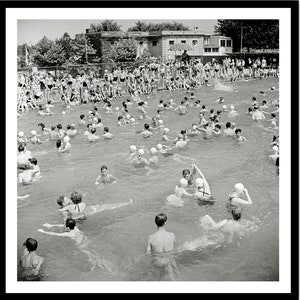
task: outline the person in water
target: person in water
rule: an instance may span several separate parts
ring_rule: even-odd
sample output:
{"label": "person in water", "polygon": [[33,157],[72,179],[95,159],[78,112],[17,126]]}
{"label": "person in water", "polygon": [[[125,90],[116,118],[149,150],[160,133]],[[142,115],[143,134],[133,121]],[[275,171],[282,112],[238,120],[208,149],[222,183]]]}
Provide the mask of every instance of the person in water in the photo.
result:
{"label": "person in water", "polygon": [[22,269],[22,277],[26,278],[26,280],[30,280],[30,279],[34,280],[40,273],[41,268],[44,262],[44,258],[38,255],[37,255],[36,251],[38,247],[38,243],[36,239],[32,238],[27,238],[25,242],[23,244],[24,248],[24,252],[20,260],[20,265]]}
{"label": "person in water", "polygon": [[213,199],[209,185],[205,177],[199,168],[194,164],[193,163],[193,168],[199,173],[201,177],[196,178],[195,181],[196,193],[195,191],[194,195],[198,201],[214,201],[214,199]]}
{"label": "person in water", "polygon": [[167,217],[165,213],[161,213],[155,216],[155,223],[157,227],[157,231],[154,233],[149,235],[146,250],[146,255],[152,255],[152,262],[153,272],[157,271],[159,276],[159,280],[175,280],[175,274],[178,273],[177,266],[174,258],[172,253],[176,240],[175,234],[166,230]]}

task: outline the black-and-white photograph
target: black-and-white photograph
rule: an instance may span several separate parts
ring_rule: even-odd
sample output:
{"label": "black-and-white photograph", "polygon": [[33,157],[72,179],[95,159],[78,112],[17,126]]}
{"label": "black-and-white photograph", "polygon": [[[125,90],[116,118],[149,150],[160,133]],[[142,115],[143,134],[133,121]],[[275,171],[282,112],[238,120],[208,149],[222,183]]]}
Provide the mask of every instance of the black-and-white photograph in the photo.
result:
{"label": "black-and-white photograph", "polygon": [[[6,105],[14,118],[6,118],[10,125],[8,156],[12,157],[7,178],[13,188],[8,189],[7,213],[11,214],[7,244],[14,246],[16,251],[7,254],[11,261],[8,279],[13,277],[11,285],[31,293],[36,287],[40,293],[46,289],[42,282],[59,284],[57,289],[51,287],[47,293],[62,291],[71,284],[72,291],[117,293],[126,289],[131,292],[132,283],[142,292],[187,292],[182,284],[187,284],[193,292],[232,292],[233,284],[242,285],[238,292],[287,292],[290,286],[290,247],[291,199],[281,195],[290,195],[290,37],[290,8],[233,8],[227,9],[199,8],[38,8],[16,9],[7,9],[7,39],[8,59],[11,63],[7,78],[9,87]],[[99,284],[85,290],[80,284]],[[254,285],[266,281],[265,287]]]}

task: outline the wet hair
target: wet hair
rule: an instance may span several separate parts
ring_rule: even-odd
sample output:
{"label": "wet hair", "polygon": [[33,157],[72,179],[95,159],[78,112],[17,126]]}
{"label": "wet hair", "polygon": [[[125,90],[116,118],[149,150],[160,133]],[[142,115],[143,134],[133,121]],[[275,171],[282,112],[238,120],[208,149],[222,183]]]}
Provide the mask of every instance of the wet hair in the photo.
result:
{"label": "wet hair", "polygon": [[234,220],[239,221],[237,220],[241,219],[241,212],[236,211],[232,211],[232,215]]}
{"label": "wet hair", "polygon": [[122,117],[124,116],[118,116],[117,120],[119,121],[124,118]]}
{"label": "wet hair", "polygon": [[83,114],[82,114],[80,115],[80,119],[82,119],[86,116]]}
{"label": "wet hair", "polygon": [[250,106],[248,109],[248,112],[251,112],[252,110],[252,108]]}
{"label": "wet hair", "polygon": [[205,109],[206,107],[206,105],[202,105],[202,109]]}
{"label": "wet hair", "polygon": [[220,124],[216,124],[215,127],[219,129],[221,129],[221,125]]}
{"label": "wet hair", "polygon": [[66,128],[69,129],[71,129],[71,125],[69,123]]}
{"label": "wet hair", "polygon": [[66,221],[66,227],[67,227],[72,230],[73,229],[75,228],[76,224],[75,220],[71,218],[67,218]]}
{"label": "wet hair", "polygon": [[230,128],[231,126],[231,122],[227,122],[225,126],[227,127],[225,128]]}
{"label": "wet hair", "polygon": [[149,129],[150,127],[151,126],[147,123],[145,123],[144,126],[145,129]]}
{"label": "wet hair", "polygon": [[51,130],[55,130],[56,126],[51,126]]}
{"label": "wet hair", "polygon": [[37,159],[35,158],[30,158],[28,159],[32,164],[37,165]]}
{"label": "wet hair", "polygon": [[57,124],[57,128],[60,129],[62,129],[62,125],[61,124]]}
{"label": "wet hair", "polygon": [[82,201],[82,197],[81,194],[80,194],[77,192],[73,192],[71,195],[71,199],[74,204],[78,204]]}
{"label": "wet hair", "polygon": [[279,167],[279,157],[277,157],[275,163],[276,166]]}
{"label": "wet hair", "polygon": [[45,125],[44,123],[40,123],[39,122],[38,127],[41,127],[42,129],[46,126]]}
{"label": "wet hair", "polygon": [[96,132],[96,128],[92,128],[91,131],[92,135],[93,134]]}
{"label": "wet hair", "polygon": [[162,213],[161,213],[157,215],[156,214],[155,220],[155,224],[159,227],[161,227],[166,223],[167,219],[167,218],[166,214]]}
{"label": "wet hair", "polygon": [[63,203],[65,195],[62,195],[58,197],[57,202],[58,205],[61,206],[63,205]]}
{"label": "wet hair", "polygon": [[183,176],[187,174],[190,175],[190,170],[186,169],[185,168],[182,172],[182,174]]}
{"label": "wet hair", "polygon": [[20,152],[25,150],[25,148],[23,144],[19,144],[18,149],[19,153]]}
{"label": "wet hair", "polygon": [[210,113],[214,113],[215,110],[212,108],[211,110],[210,108]]}
{"label": "wet hair", "polygon": [[109,132],[109,128],[108,127],[104,127],[103,129],[105,132]]}
{"label": "wet hair", "polygon": [[237,133],[241,133],[241,129],[236,129],[235,131],[236,135]]}
{"label": "wet hair", "polygon": [[61,146],[62,142],[59,138],[56,142],[56,147],[59,148]]}
{"label": "wet hair", "polygon": [[27,249],[30,253],[31,252],[36,250],[38,246],[38,242],[35,239],[31,238],[27,238],[25,242],[23,244]]}
{"label": "wet hair", "polygon": [[102,170],[106,169],[107,171],[108,167],[106,165],[102,165],[100,170],[102,171]]}

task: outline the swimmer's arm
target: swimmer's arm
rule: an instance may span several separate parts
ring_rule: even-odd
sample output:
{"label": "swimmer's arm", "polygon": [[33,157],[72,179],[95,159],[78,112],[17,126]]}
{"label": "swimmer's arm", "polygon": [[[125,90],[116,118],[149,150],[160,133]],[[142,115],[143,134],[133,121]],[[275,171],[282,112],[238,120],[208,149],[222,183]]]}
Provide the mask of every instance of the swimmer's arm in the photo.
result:
{"label": "swimmer's arm", "polygon": [[96,178],[95,183],[97,186],[99,183],[99,181],[101,177],[101,175],[100,175]]}
{"label": "swimmer's arm", "polygon": [[151,253],[152,248],[151,245],[151,237],[149,237],[148,240],[146,250],[146,254],[150,255]]}
{"label": "swimmer's arm", "polygon": [[33,273],[34,275],[38,275],[38,274],[43,263],[44,262],[44,258],[40,257],[39,258],[35,258],[33,261]]}
{"label": "swimmer's arm", "polygon": [[70,237],[70,233],[68,232],[59,233],[51,232],[46,231],[42,229],[38,229],[38,232],[43,233],[50,235],[57,236],[66,237]]}

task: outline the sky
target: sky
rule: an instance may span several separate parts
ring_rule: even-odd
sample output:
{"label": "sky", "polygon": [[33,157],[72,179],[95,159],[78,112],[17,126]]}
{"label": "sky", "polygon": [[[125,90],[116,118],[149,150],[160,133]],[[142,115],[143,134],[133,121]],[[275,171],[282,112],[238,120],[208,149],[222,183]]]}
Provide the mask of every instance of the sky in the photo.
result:
{"label": "sky", "polygon": [[[99,23],[104,20],[39,20],[35,20],[18,20],[17,25],[17,44],[20,45],[26,43],[29,45],[34,45],[45,36],[51,40],[62,37],[66,31],[73,39],[76,33],[84,33],[85,29],[89,28],[91,23]],[[217,20],[195,20],[163,19],[158,20],[134,19],[129,20],[115,20],[121,27],[121,31],[127,31],[128,28],[134,26],[137,21],[143,21],[147,23],[154,23],[171,22],[175,21],[183,24],[188,27],[192,30],[197,26],[199,31],[210,34],[214,33],[214,26],[217,25]]]}

